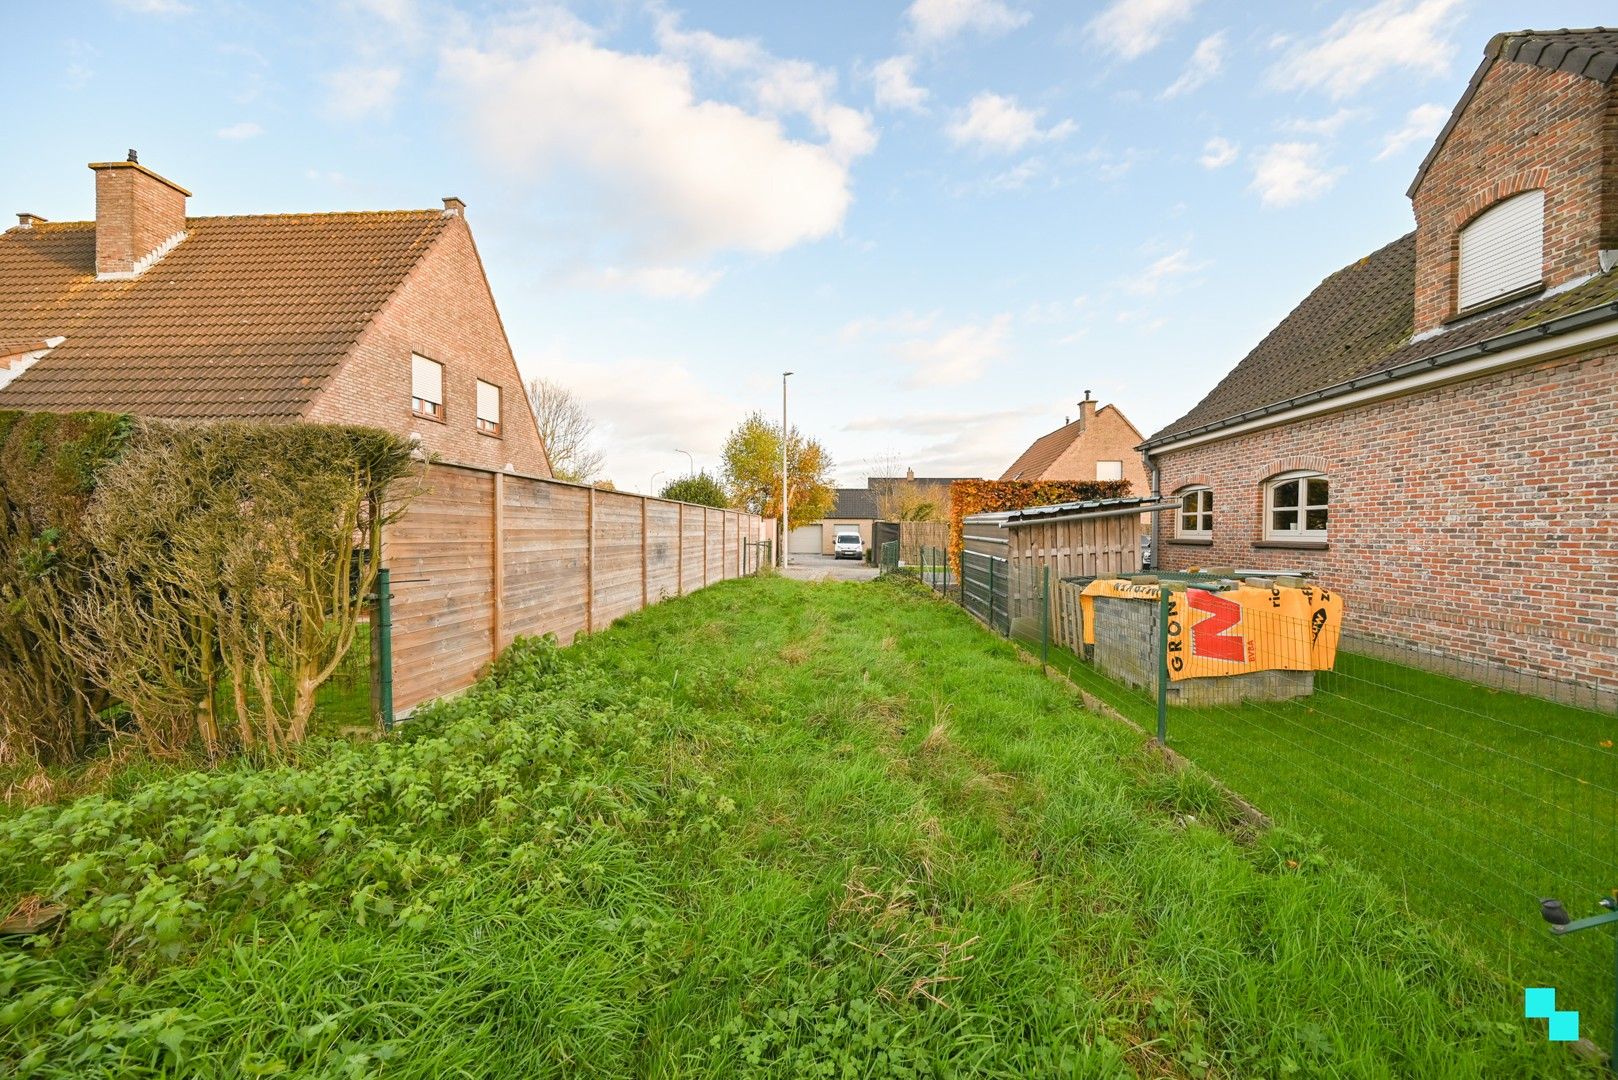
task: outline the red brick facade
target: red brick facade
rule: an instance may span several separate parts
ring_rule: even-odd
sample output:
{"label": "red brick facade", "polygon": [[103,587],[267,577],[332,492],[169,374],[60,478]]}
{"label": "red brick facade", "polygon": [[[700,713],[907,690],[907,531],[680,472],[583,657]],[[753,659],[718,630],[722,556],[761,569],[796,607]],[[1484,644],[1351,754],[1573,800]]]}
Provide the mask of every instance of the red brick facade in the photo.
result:
{"label": "red brick facade", "polygon": [[1095,409],[1095,402],[1082,402],[1080,423],[1085,425],[1085,431],[1038,479],[1092,481],[1099,479],[1097,463],[1103,461],[1121,462],[1122,478],[1130,482],[1132,494],[1143,494],[1149,491],[1149,483],[1139,455],[1135,448],[1142,439],[1141,434],[1115,406],[1110,405]]}
{"label": "red brick facade", "polygon": [[[340,370],[308,410],[309,421],[370,425],[406,434],[419,433],[425,448],[445,461],[547,477],[551,475],[516,365],[466,219],[458,216],[424,255],[355,345]],[[443,364],[445,417],[442,422],[412,413],[412,352]],[[476,383],[479,379],[501,388],[501,433],[496,437],[479,431],[475,421]]]}
{"label": "red brick facade", "polygon": [[1543,280],[1548,289],[1600,271],[1600,252],[1618,245],[1618,88],[1570,73],[1501,60],[1490,67],[1412,195],[1417,227],[1415,333],[1433,330],[1455,316],[1459,232],[1466,224],[1499,200],[1536,188],[1546,192]]}
{"label": "red brick facade", "polygon": [[[1162,565],[1169,570],[1205,566],[1308,570],[1347,596],[1347,630],[1368,637],[1495,665],[1554,680],[1575,680],[1618,692],[1618,346],[1222,439],[1156,457],[1165,496],[1191,485],[1208,485],[1214,492],[1213,541],[1193,546],[1176,541],[1173,516],[1161,515]],[[1330,480],[1329,540],[1324,550],[1262,546],[1264,480],[1300,467],[1324,473]]]}

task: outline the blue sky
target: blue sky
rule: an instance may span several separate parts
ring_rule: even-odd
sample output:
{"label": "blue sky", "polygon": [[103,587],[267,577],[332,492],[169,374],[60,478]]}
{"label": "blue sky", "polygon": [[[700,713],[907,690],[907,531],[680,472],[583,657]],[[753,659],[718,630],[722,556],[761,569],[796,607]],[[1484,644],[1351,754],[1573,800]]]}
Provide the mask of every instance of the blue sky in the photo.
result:
{"label": "blue sky", "polygon": [[1035,437],[1059,425],[1085,390],[1120,406],[1147,435],[1184,412],[1323,276],[1410,229],[1405,186],[1495,31],[1599,24],[1604,4],[1392,0],[1376,3],[1219,3],[1214,0],[917,0],[913,3],[451,3],[426,0],[249,3],[229,0],[81,0],[7,6],[7,29],[31,45],[9,51],[7,124],[13,160],[0,179],[9,207],[63,221],[94,212],[90,163],[138,147],[143,163],[194,191],[193,214],[419,207],[462,196],[522,370],[573,386],[597,416],[610,479],[632,490],[685,470],[684,449],[711,468],[728,428],[752,408],[778,413],[780,372],[791,368],[793,421],[828,445],[844,482],[860,482],[873,464],[894,461],[926,474],[996,475]]}

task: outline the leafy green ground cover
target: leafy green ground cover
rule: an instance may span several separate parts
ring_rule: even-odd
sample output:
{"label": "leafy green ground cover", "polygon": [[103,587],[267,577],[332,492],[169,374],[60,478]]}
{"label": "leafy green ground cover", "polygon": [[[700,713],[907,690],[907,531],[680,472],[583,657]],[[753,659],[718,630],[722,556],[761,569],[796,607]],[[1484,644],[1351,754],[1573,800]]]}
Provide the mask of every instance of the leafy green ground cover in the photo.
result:
{"label": "leafy green ground cover", "polygon": [[[1606,931],[1554,938],[1538,914],[1539,897],[1561,897],[1576,915],[1597,913],[1596,900],[1618,886],[1618,717],[1500,690],[1351,653],[1339,653],[1337,671],[1317,674],[1315,694],[1299,700],[1170,710],[1168,743],[1293,830],[1316,836],[1376,874],[1415,910],[1468,941],[1504,979],[1518,986],[1555,986],[1560,1006],[1582,1011],[1586,1036],[1608,1043],[1613,1005],[1613,941]],[[1155,702],[1121,686],[1062,651],[1060,667],[1082,686],[1149,729],[1156,723]]]}
{"label": "leafy green ground cover", "polygon": [[1200,773],[1168,771],[1125,726],[1094,716],[958,610],[900,583],[806,583],[773,578],[732,581],[644,611],[567,650],[518,645],[471,693],[434,707],[385,743],[315,740],[290,765],[185,774],[0,820],[0,905],[29,894],[60,900],[71,912],[55,935],[0,944],[0,1072],[24,1076],[273,1075],[402,1076],[1526,1076],[1577,1075],[1583,1066],[1517,1015],[1521,994],[1403,910],[1375,880],[1284,831],[1244,836],[1230,805]]}

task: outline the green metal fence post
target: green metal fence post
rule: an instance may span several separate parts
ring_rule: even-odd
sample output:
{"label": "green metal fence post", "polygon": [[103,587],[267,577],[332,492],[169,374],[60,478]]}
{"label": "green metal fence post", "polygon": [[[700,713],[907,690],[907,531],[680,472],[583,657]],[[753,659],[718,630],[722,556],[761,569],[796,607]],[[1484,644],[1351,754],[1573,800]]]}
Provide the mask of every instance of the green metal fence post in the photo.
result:
{"label": "green metal fence post", "polygon": [[378,672],[378,708],[384,733],[391,733],[394,722],[393,697],[393,671],[391,617],[391,574],[387,567],[379,567],[376,580],[376,604],[375,608],[377,655],[375,659]]}
{"label": "green metal fence post", "polygon": [[986,620],[991,629],[996,629],[994,618],[995,581],[994,566],[994,560],[992,556],[988,558],[988,590],[986,608]]}
{"label": "green metal fence post", "polygon": [[1041,650],[1042,672],[1048,669],[1049,649],[1049,586],[1050,568],[1046,564],[1042,568],[1042,583],[1040,599],[1041,605]]}
{"label": "green metal fence post", "polygon": [[1167,711],[1167,698],[1169,679],[1169,663],[1167,654],[1169,634],[1169,622],[1173,595],[1166,582],[1159,585],[1160,595],[1158,618],[1157,650],[1158,654],[1157,740],[1160,745],[1166,745]]}

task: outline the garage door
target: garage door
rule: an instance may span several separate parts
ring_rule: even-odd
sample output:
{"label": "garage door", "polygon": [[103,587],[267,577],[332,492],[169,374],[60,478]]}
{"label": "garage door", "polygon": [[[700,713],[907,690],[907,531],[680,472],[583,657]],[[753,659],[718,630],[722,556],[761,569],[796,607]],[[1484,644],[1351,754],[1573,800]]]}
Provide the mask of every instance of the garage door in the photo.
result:
{"label": "garage door", "polygon": [[817,523],[792,528],[790,535],[789,551],[793,554],[813,554],[817,555],[822,553],[822,527]]}

